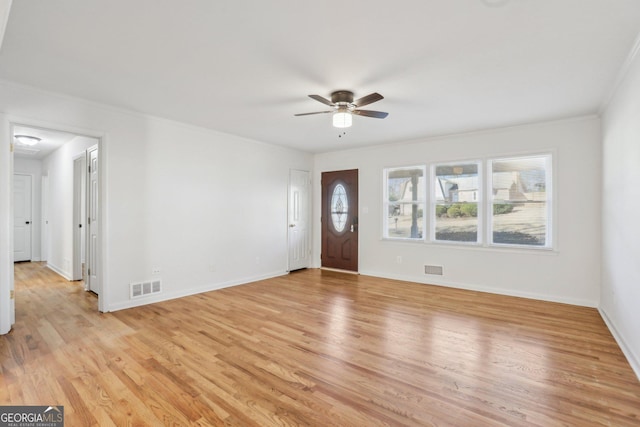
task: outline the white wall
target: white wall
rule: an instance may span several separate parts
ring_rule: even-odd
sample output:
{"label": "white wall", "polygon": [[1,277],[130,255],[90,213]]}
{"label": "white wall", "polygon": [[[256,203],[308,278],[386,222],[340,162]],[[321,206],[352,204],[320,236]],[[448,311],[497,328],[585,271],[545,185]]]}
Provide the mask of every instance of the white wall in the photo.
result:
{"label": "white wall", "polygon": [[19,157],[14,157],[14,174],[24,174],[32,176],[32,210],[31,231],[32,261],[41,261],[41,226],[42,222],[41,215],[41,197],[42,175],[42,161],[37,159],[31,159]]}
{"label": "white wall", "polygon": [[600,310],[638,376],[640,378],[640,225],[638,219],[640,215],[640,58],[637,54],[630,66],[625,77],[603,115],[603,232],[602,287]]}
{"label": "white wall", "polygon": [[[196,127],[111,108],[60,95],[0,82],[0,111],[7,113],[10,121],[101,137],[101,157],[103,241],[103,271],[105,310],[113,310],[161,299],[180,296],[286,273],[287,266],[287,187],[290,168],[310,170],[312,165],[311,155]],[[154,299],[129,300],[129,283],[153,279],[162,279],[163,292]],[[8,208],[5,200],[0,198],[0,213]],[[2,136],[0,151],[8,144],[8,137]],[[152,276],[154,268],[162,272]]]}
{"label": "white wall", "polygon": [[98,143],[98,139],[81,136],[77,136],[42,160],[42,174],[49,176],[49,208],[48,217],[50,233],[49,239],[49,251],[47,265],[67,279],[72,278],[73,236],[74,230],[73,211],[74,159],[86,151],[86,149]]}
{"label": "white wall", "polygon": [[[453,136],[357,150],[323,154],[315,156],[314,175],[314,265],[320,265],[320,174],[324,171],[359,168],[359,249],[359,271],[365,274],[556,301],[594,307],[598,305],[600,284],[600,123],[598,117],[583,118]],[[556,220],[556,251],[461,247],[452,245],[389,241],[382,240],[382,172],[385,167],[406,166],[467,159],[484,159],[491,156],[552,152],[555,160]],[[424,264],[444,265],[444,276],[425,276]],[[402,257],[402,264],[396,262],[397,256]]]}

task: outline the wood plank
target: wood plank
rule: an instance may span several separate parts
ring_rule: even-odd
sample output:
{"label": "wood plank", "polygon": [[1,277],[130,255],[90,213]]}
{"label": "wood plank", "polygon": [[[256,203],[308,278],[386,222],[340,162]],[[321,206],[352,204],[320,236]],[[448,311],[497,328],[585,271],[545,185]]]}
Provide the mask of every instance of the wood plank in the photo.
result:
{"label": "wood plank", "polygon": [[114,313],[98,314],[96,296],[84,291],[80,283],[65,281],[40,263],[16,264],[16,324],[10,334],[0,337],[0,404],[65,405],[66,425],[107,425],[374,426],[378,425],[435,426],[561,426],[640,426],[640,383],[595,309],[319,270],[304,270],[281,277]]}

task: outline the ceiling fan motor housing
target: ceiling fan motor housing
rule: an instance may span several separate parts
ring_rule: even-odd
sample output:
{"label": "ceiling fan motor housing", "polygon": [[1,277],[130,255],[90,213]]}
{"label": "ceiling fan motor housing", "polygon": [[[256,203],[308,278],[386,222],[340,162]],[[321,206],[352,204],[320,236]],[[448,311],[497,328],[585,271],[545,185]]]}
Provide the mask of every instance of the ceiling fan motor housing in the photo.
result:
{"label": "ceiling fan motor housing", "polygon": [[331,94],[331,103],[339,105],[348,105],[353,103],[353,99],[354,95],[353,92],[341,90],[342,91],[336,91]]}

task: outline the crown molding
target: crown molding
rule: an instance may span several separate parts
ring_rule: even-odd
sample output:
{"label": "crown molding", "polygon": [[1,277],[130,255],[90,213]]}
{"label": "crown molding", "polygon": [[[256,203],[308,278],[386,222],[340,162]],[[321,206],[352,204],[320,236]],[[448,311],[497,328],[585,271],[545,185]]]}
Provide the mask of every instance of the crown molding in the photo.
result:
{"label": "crown molding", "polygon": [[3,40],[7,25],[11,7],[12,4],[12,0],[0,0],[0,49],[2,48]]}
{"label": "crown molding", "polygon": [[633,63],[636,59],[640,50],[640,32],[634,42],[633,46],[622,65],[613,84],[609,89],[603,99],[603,101],[598,109],[598,115],[601,116],[607,109],[614,97],[617,91],[628,74]]}

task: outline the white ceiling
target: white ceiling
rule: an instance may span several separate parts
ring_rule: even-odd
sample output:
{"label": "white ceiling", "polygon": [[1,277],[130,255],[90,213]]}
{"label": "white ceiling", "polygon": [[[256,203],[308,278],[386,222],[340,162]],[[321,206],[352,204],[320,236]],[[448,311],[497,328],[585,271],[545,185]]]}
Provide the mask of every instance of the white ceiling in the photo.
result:
{"label": "white ceiling", "polygon": [[16,157],[28,158],[41,160],[68,142],[74,139],[77,135],[69,133],[45,129],[16,125],[13,129],[13,135],[24,135],[36,137],[42,140],[33,146],[25,146],[16,140],[14,146],[14,153]]}
{"label": "white ceiling", "polygon": [[[0,78],[267,142],[319,152],[596,113],[611,91],[640,29],[640,0],[345,0],[302,1],[298,0],[135,0],[13,0],[0,57]],[[353,90],[356,98],[378,91],[386,98],[365,108],[390,112],[385,120],[355,117],[353,125],[342,138],[332,125],[330,115],[294,117],[295,113],[325,110],[325,106],[307,97],[308,93],[327,97],[336,89]]]}

